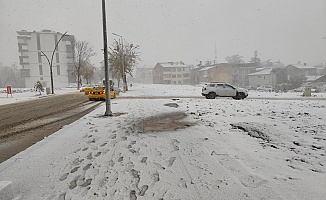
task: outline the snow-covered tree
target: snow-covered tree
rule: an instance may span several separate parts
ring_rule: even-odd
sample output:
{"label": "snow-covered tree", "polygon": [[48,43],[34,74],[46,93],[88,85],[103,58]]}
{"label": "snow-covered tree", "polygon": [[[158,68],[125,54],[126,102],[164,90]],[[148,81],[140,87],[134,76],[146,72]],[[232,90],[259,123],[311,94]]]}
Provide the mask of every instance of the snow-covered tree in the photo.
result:
{"label": "snow-covered tree", "polygon": [[40,96],[42,91],[43,93],[44,91],[44,89],[42,83],[39,81],[37,81],[34,86],[35,91],[39,91]]}

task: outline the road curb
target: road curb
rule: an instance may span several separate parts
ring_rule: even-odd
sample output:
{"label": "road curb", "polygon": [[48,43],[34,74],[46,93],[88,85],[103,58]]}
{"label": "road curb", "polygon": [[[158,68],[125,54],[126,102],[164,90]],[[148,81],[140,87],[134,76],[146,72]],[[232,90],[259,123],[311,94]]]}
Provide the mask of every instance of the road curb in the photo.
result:
{"label": "road curb", "polygon": [[0,181],[0,199],[3,200],[13,200],[14,198],[14,196],[12,186],[12,182],[8,181]]}

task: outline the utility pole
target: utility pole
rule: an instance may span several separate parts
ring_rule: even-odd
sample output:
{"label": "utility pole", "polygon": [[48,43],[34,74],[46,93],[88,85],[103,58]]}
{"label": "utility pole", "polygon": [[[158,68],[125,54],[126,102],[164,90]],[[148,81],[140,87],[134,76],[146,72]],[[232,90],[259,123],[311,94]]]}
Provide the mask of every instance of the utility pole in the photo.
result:
{"label": "utility pole", "polygon": [[54,49],[52,53],[51,62],[49,59],[43,51],[40,52],[44,55],[41,56],[45,56],[47,60],[50,67],[50,71],[51,87],[51,93],[54,94],[54,90],[53,77],[53,71],[52,69],[53,59],[55,51],[56,50],[58,45],[61,40],[67,33],[67,30],[60,38],[56,44]]}
{"label": "utility pole", "polygon": [[105,0],[102,0],[102,9],[103,27],[103,32],[104,50],[104,58],[105,76],[105,81],[106,99],[106,110],[104,116],[112,116],[111,106],[110,97],[110,87],[109,83],[108,64],[108,58],[107,39],[107,34],[106,23]]}

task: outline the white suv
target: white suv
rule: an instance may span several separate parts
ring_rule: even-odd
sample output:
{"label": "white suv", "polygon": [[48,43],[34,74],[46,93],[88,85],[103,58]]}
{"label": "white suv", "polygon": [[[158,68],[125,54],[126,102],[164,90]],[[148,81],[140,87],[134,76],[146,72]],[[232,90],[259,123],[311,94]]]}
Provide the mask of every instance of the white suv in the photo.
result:
{"label": "white suv", "polygon": [[248,91],[245,89],[241,88],[237,88],[234,86],[227,83],[213,82],[206,84],[205,85],[202,89],[202,95],[206,97],[208,99],[214,99],[217,97],[231,97],[238,100],[246,98],[248,95]]}

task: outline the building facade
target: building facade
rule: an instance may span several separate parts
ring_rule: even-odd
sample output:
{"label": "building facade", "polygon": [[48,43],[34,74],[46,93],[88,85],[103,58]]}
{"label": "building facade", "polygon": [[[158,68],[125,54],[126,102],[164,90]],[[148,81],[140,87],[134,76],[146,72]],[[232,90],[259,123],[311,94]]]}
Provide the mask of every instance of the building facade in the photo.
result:
{"label": "building facade", "polygon": [[170,84],[177,85],[190,84],[190,71],[191,67],[188,65],[186,65],[182,62],[168,62],[166,63],[157,63],[153,69],[153,83],[156,84]]}
{"label": "building facade", "polygon": [[[63,34],[58,32],[54,32],[49,30],[44,30],[40,32],[32,31],[34,32],[23,31],[17,31],[18,47],[20,64],[22,68],[21,71],[21,75],[25,80],[25,87],[32,88],[37,81],[40,81],[44,87],[51,87],[50,64],[52,59],[52,64],[53,82],[55,88],[66,87],[70,83],[76,82],[76,78],[72,74],[74,67],[74,36],[70,35],[65,35],[59,43],[58,42]],[[57,48],[55,49],[57,42],[58,44]]]}
{"label": "building facade", "polygon": [[274,89],[277,83],[277,79],[275,72],[272,68],[266,68],[254,73],[249,74],[248,76],[249,80],[249,86],[251,86],[255,88],[255,89],[260,86],[263,85],[271,85]]}
{"label": "building facade", "polygon": [[312,76],[317,75],[317,71],[316,67],[310,66],[305,63],[298,62],[297,64],[291,64],[287,66],[286,67],[287,70],[289,75],[295,75]]}
{"label": "building facade", "polygon": [[253,63],[245,63],[239,64],[225,63],[211,64],[210,63],[203,65],[199,65],[194,69],[192,71],[193,76],[191,77],[196,81],[191,81],[195,83],[220,82],[226,82],[232,84],[236,86],[243,87],[249,86],[249,81],[248,74],[252,73],[256,71],[256,68],[260,65]]}

